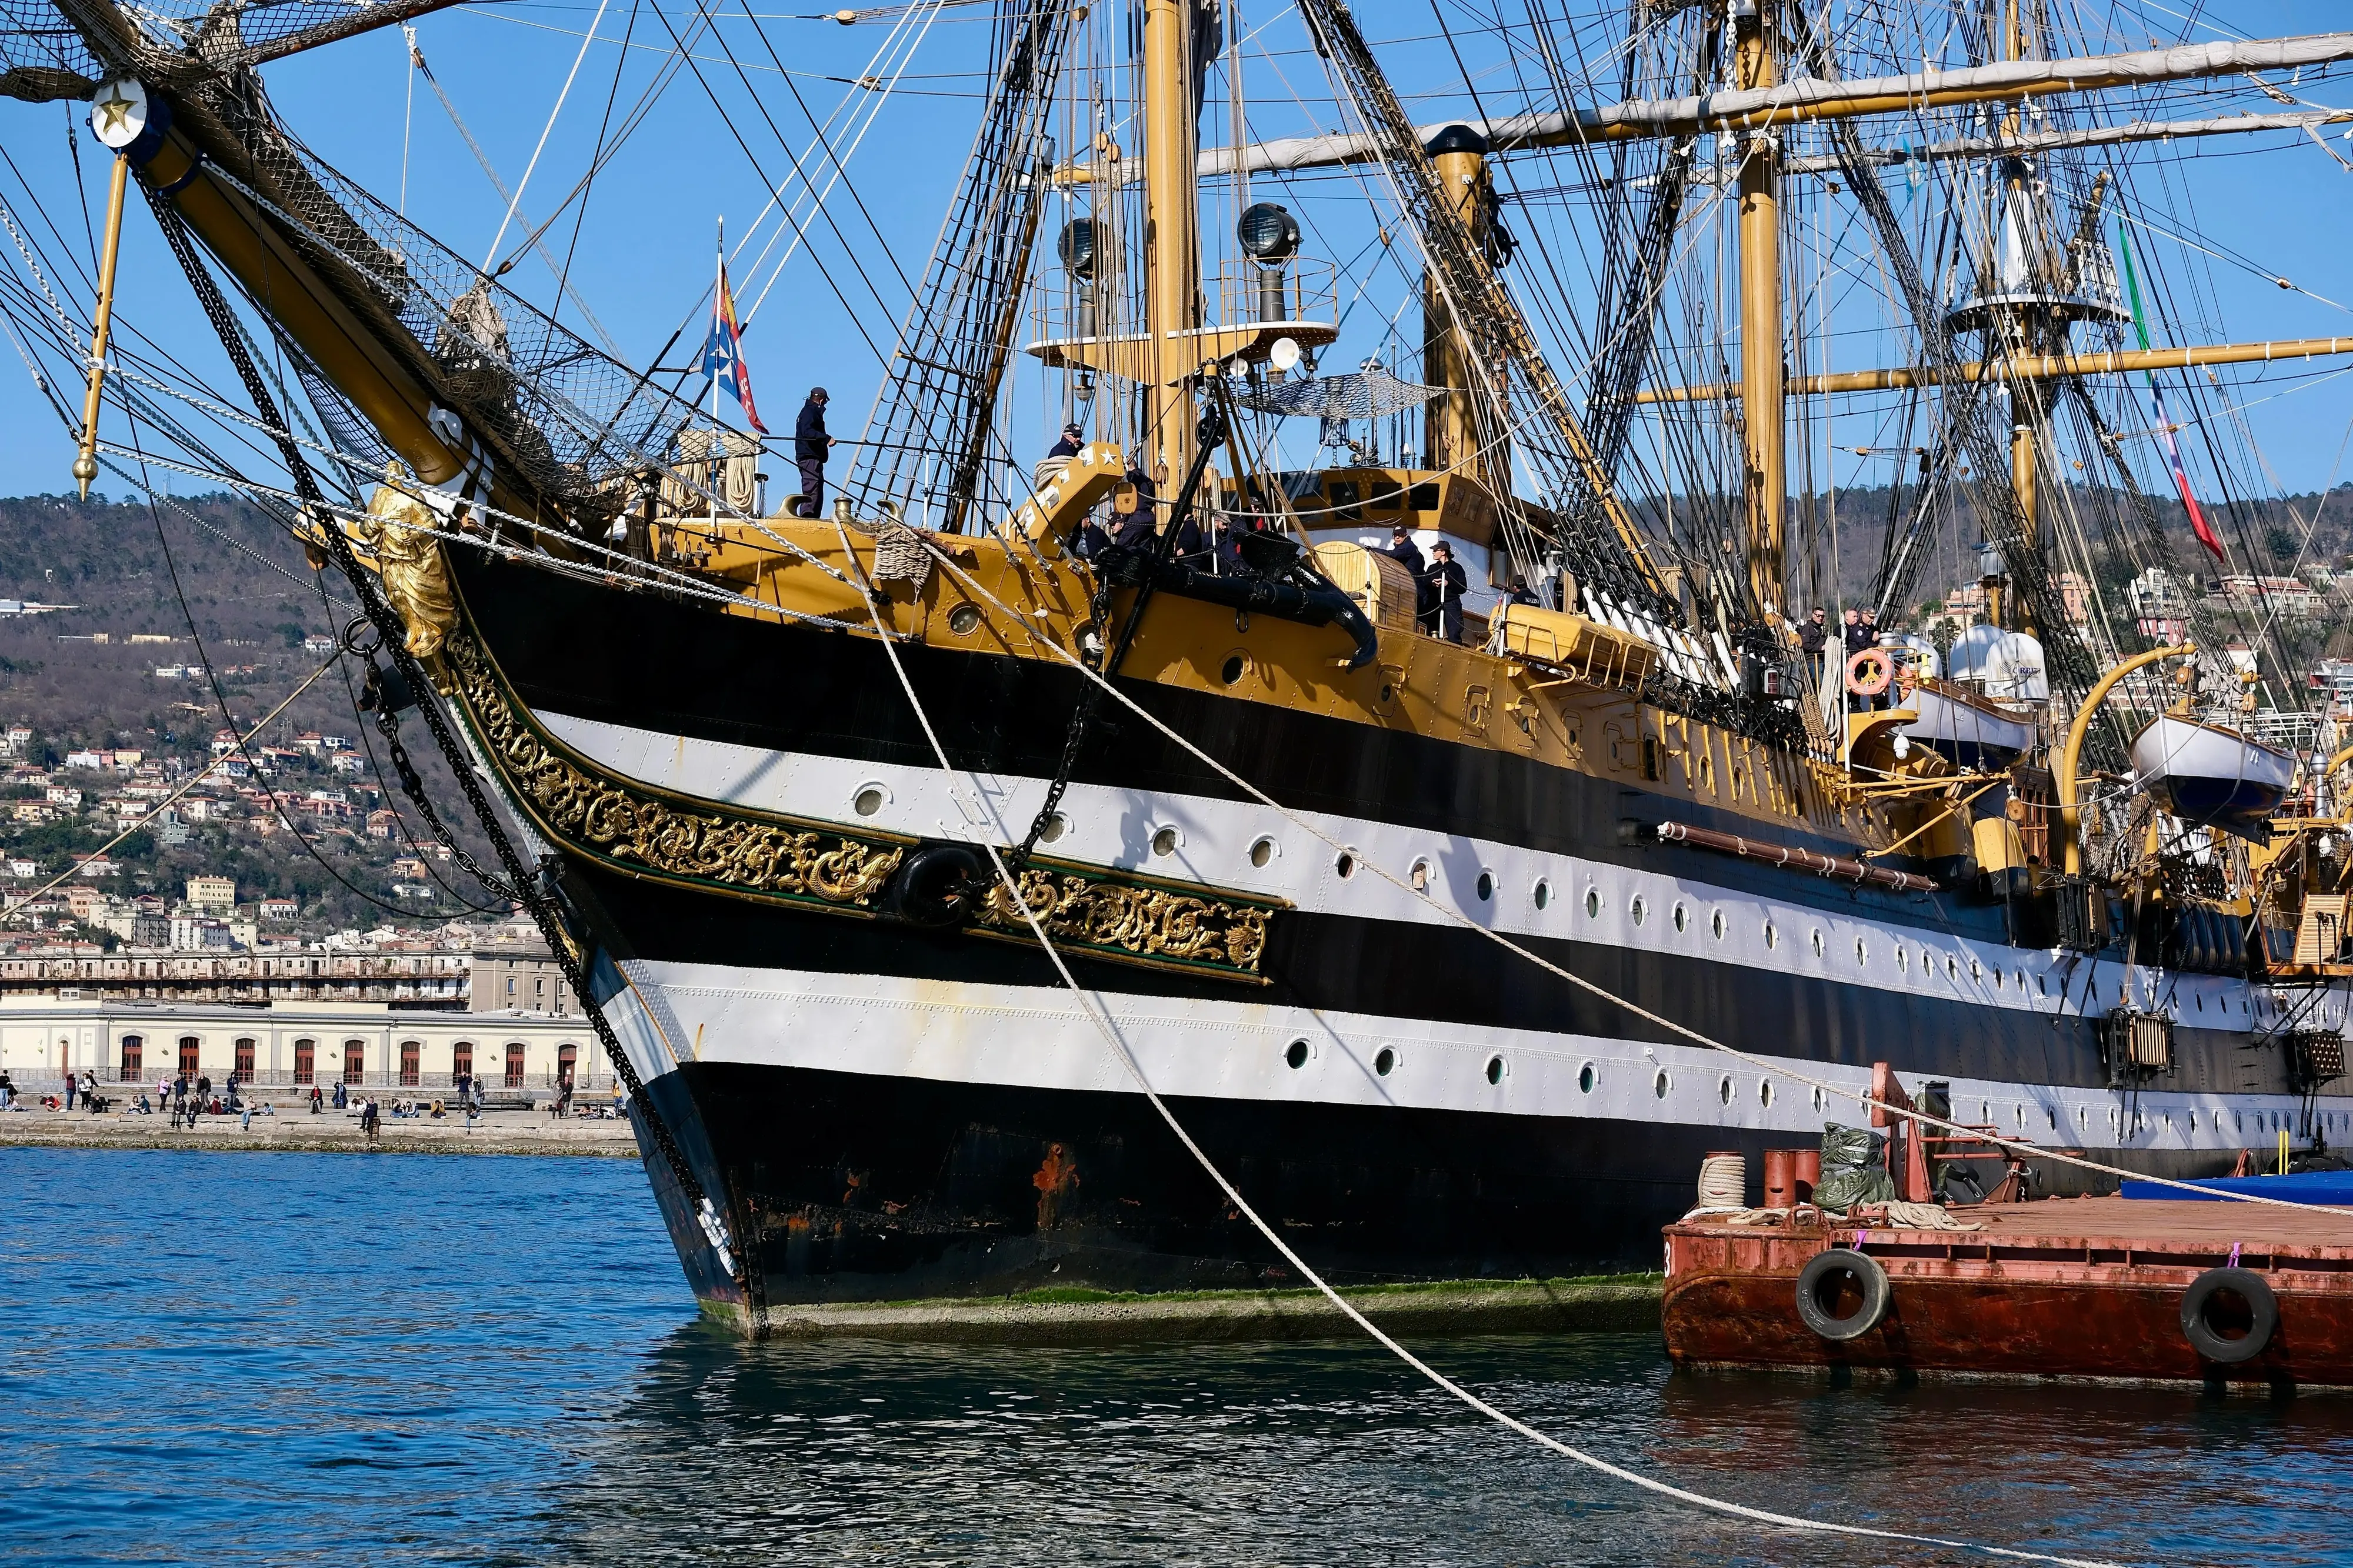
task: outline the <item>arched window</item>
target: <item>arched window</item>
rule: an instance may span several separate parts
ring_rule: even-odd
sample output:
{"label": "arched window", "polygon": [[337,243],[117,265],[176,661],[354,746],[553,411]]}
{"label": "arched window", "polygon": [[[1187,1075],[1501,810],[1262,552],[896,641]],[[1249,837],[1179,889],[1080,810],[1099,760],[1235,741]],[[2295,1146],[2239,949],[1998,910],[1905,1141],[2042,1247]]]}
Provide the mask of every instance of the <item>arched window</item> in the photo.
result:
{"label": "arched window", "polygon": [[566,1089],[574,1089],[578,1052],[576,1045],[566,1043],[559,1046],[557,1077],[559,1086]]}
{"label": "arched window", "polygon": [[234,1044],[234,1070],[241,1081],[250,1080],[256,1072],[256,1040],[251,1037],[238,1037]]}
{"label": "arched window", "polygon": [[143,1037],[137,1035],[124,1035],[120,1041],[120,1080],[128,1083],[140,1081],[143,1077]]}
{"label": "arched window", "polygon": [[470,1042],[461,1040],[455,1043],[452,1049],[451,1082],[454,1087],[471,1075],[473,1068],[473,1045]]}
{"label": "arched window", "polygon": [[525,1046],[520,1042],[511,1042],[505,1047],[504,1073],[504,1085],[511,1089],[522,1087],[525,1077]]}
{"label": "arched window", "polygon": [[185,1036],[178,1039],[178,1071],[182,1074],[193,1077],[199,1072],[199,1040],[197,1037]]}
{"label": "arched window", "polygon": [[315,1061],[316,1041],[307,1038],[299,1038],[294,1043],[293,1081],[298,1085],[310,1085],[315,1082]]}
{"label": "arched window", "polygon": [[343,1081],[348,1084],[361,1084],[364,1080],[364,1041],[357,1039],[346,1039],[343,1049]]}
{"label": "arched window", "polygon": [[421,1042],[412,1039],[400,1042],[399,1072],[399,1084],[405,1087],[415,1087],[419,1085],[421,1078]]}

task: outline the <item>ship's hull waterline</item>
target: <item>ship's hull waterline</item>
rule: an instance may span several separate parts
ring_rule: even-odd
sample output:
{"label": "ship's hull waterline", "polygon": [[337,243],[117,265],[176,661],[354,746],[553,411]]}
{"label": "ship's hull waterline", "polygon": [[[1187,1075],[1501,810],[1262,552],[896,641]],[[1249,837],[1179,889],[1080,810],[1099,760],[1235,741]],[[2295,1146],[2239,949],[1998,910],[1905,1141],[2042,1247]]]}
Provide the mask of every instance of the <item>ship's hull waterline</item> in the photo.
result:
{"label": "ship's hull waterline", "polygon": [[[1797,1079],[1864,1089],[1874,1061],[1951,1083],[1958,1117],[2156,1173],[2218,1174],[2296,1110],[2282,1052],[2256,1047],[2275,1004],[2247,983],[2008,946],[2001,906],[1853,886],[1627,837],[1624,821],[1713,820],[1704,808],[1590,778],[1277,707],[1139,685],[1137,697],[1364,859],[1398,869],[1429,861],[1423,895],[1342,867],[1326,846],[1132,720],[1113,717],[1074,769],[1057,856],[1273,910],[1250,970],[1073,956],[1148,1080],[1226,1173],[1314,1266],[1346,1281],[1552,1274],[1656,1264],[1660,1226],[1686,1209],[1702,1153],[1804,1144],[1856,1109]],[[1286,1283],[1288,1271],[1179,1145],[1031,941],[916,927],[855,901],[761,896],[604,853],[592,836],[548,832],[590,931],[600,992],[657,1110],[728,1216],[763,1302],[991,1295],[1046,1286],[1159,1289]],[[959,802],[922,742],[899,684],[871,640],[728,616],[522,567],[464,568],[469,629],[536,736],[612,788],[690,809],[841,823],[879,845],[1018,837],[1042,798],[1076,693],[1069,675],[1036,662],[901,648],[951,756],[977,787]],[[2108,1088],[2095,1022],[2124,987],[2179,1013],[2176,1071],[2128,1093]],[[696,1293],[730,1312],[745,1305],[656,1159],[648,1163]],[[1443,902],[1615,994],[1758,1058],[1743,1064],[1544,972],[1443,913]],[[491,748],[502,787],[546,831],[545,809]]]}

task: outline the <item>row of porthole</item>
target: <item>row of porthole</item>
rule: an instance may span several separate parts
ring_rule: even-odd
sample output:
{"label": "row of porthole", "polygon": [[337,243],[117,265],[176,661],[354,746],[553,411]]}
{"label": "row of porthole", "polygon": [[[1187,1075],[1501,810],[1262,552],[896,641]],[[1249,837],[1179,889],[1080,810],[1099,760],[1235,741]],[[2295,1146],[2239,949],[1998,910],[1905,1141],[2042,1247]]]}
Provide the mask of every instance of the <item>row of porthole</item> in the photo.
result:
{"label": "row of porthole", "polygon": [[[886,786],[871,781],[854,792],[851,806],[858,816],[877,815],[892,798]],[[1150,842],[1154,855],[1166,858],[1183,846],[1183,832],[1171,825],[1156,828]],[[1246,857],[1254,868],[1263,868],[1281,854],[1278,843],[1263,835],[1251,843]],[[1043,843],[1058,842],[1069,829],[1068,818],[1059,812],[1050,816],[1039,837]],[[1428,894],[1431,877],[1430,862],[1419,858],[1410,868],[1409,880],[1416,891]],[[1475,891],[1481,902],[1492,900],[1495,889],[1494,873],[1483,868],[1476,878]],[[1335,871],[1343,880],[1352,878],[1359,864],[1355,851],[1344,851],[1335,858]],[[1650,907],[1645,897],[1638,892],[1630,899],[1628,910],[1634,926],[1645,924]],[[1539,878],[1531,892],[1534,904],[1539,911],[1550,906],[1550,879]],[[1604,904],[1599,888],[1588,887],[1584,902],[1588,918],[1599,919]],[[1689,928],[1688,906],[1679,900],[1672,909],[1672,923],[1679,934]],[[1728,930],[1723,910],[1711,910],[1709,922],[1712,937],[1721,942]],[[1778,950],[1778,928],[1769,920],[1764,923],[1761,935],[1767,951]],[[1824,934],[1818,927],[1810,932],[1810,946],[1817,960],[1827,956]],[[1898,973],[1909,973],[1908,951],[1899,942],[1893,950]],[[1987,973],[1974,955],[1968,962],[1971,983],[1982,984]],[[1859,937],[1854,944],[1858,966],[1868,965],[1868,942]],[[1958,961],[1954,955],[1946,955],[1947,978],[1958,983]],[[2047,995],[2047,979],[2039,973],[2032,979],[2037,994]],[[2003,989],[2006,977],[1998,967],[1991,972],[1995,989]],[[2028,978],[2022,970],[2014,973],[2014,982],[2022,994]],[[1924,947],[1924,978],[1934,970]],[[2205,1011],[2202,993],[2194,995],[2197,1011]],[[2252,1005],[2242,1000],[2242,1011]]]}

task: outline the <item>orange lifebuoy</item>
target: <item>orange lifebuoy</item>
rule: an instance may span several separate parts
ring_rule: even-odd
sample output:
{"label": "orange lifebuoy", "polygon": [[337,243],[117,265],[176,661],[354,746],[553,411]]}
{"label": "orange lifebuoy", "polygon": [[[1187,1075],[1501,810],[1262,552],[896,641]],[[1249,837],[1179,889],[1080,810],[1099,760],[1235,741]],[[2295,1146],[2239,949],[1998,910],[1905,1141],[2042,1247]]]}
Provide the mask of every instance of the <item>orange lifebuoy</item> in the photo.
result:
{"label": "orange lifebuoy", "polygon": [[1894,678],[1894,662],[1884,651],[1874,647],[1865,647],[1855,652],[1846,662],[1847,689],[1855,694],[1867,697],[1876,696],[1887,690]]}

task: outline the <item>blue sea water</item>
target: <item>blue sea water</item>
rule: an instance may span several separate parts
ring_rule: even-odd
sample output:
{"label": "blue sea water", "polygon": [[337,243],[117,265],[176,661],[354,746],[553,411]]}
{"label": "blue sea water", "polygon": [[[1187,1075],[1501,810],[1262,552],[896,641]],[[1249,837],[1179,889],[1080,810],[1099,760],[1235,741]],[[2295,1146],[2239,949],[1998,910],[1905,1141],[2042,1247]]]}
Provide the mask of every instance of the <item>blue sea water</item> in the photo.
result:
{"label": "blue sea water", "polygon": [[[1694,1513],[1578,1468],[1472,1416],[1366,1342],[1072,1351],[743,1342],[699,1322],[635,1163],[606,1161],[17,1150],[0,1155],[0,1559],[46,1563],[922,1564],[1620,1564],[1990,1563],[1987,1557],[1763,1531]],[[1435,1341],[1427,1353],[1504,1407],[1611,1459],[1711,1493],[1780,1510],[2129,1563],[2353,1563],[2353,1396],[2222,1400],[2190,1392],[1954,1385],[1836,1387],[1799,1378],[1671,1375],[1651,1335]]]}

